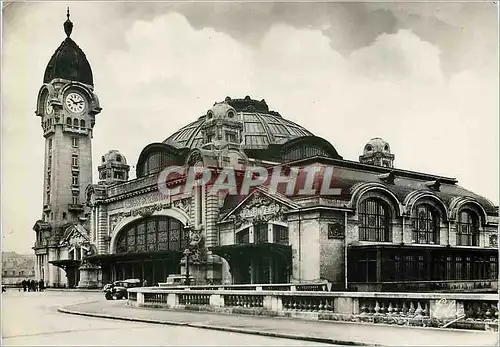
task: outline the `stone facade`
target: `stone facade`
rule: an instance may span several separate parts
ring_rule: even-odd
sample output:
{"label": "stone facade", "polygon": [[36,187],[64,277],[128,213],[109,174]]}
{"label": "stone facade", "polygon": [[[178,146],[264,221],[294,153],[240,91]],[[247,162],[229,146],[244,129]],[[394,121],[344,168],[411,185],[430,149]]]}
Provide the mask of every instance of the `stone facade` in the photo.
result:
{"label": "stone facade", "polygon": [[[265,100],[226,98],[210,107],[207,113],[162,141],[145,146],[136,164],[136,179],[128,179],[129,167],[125,157],[117,149],[105,153],[98,167],[99,182],[92,184],[91,137],[96,115],[101,110],[93,89],[90,66],[83,56],[74,75],[81,78],[74,81],[62,76],[53,76],[52,65],[39,95],[37,114],[41,117],[46,141],[45,192],[51,192],[50,202],[45,194],[43,218],[34,226],[37,233],[37,277],[45,277],[50,285],[65,284],[64,277],[78,279],[79,286],[92,286],[118,279],[138,278],[151,284],[164,283],[169,275],[184,274],[198,283],[231,284],[329,281],[335,289],[377,288],[389,285],[398,286],[405,282],[415,282],[419,285],[435,281],[488,281],[496,273],[498,257],[494,250],[497,246],[498,208],[485,198],[461,188],[453,178],[395,168],[393,154],[388,143],[380,138],[371,139],[365,146],[358,162],[344,159],[330,143],[271,110]],[[83,54],[68,36],[59,49],[61,54],[67,50]],[[261,180],[246,192],[241,190],[248,178]],[[80,95],[81,101],[66,101],[70,92]],[[79,258],[71,255],[72,248],[81,249]],[[80,102],[85,106],[75,114],[71,114]],[[78,192],[78,205],[73,198],[74,190]],[[76,172],[79,178],[78,185],[72,179]],[[57,264],[62,268],[57,271],[51,264]],[[51,171],[50,186],[46,182]],[[56,54],[51,63],[58,63]],[[330,189],[325,195],[323,185]],[[272,184],[277,178],[282,184]],[[75,166],[74,155],[79,159]]]}

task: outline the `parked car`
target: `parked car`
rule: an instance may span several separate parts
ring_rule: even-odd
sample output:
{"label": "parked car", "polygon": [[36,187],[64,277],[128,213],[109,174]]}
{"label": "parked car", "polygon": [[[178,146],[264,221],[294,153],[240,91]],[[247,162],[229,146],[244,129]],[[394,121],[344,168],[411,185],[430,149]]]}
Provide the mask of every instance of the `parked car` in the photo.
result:
{"label": "parked car", "polygon": [[116,281],[106,289],[105,294],[105,298],[108,300],[114,300],[127,299],[128,297],[127,289],[141,286],[141,281],[138,279],[126,279],[128,280]]}

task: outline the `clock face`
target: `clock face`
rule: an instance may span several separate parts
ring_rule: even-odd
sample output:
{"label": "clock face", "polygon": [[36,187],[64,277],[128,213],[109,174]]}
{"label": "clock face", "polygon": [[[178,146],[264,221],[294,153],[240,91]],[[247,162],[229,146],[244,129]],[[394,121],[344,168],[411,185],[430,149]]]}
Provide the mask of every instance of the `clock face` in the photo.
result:
{"label": "clock face", "polygon": [[46,100],[45,109],[47,115],[48,115],[52,114],[53,110],[53,107],[50,105],[49,100],[49,99]]}
{"label": "clock face", "polygon": [[66,97],[65,102],[66,106],[71,112],[76,113],[82,113],[85,108],[85,99],[79,94],[74,92],[70,92]]}

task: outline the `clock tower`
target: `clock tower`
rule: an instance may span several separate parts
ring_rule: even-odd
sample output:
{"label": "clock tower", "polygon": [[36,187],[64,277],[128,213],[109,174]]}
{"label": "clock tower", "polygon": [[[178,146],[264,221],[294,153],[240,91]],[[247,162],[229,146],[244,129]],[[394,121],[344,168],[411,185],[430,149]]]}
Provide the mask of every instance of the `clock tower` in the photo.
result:
{"label": "clock tower", "polygon": [[[36,240],[34,249],[36,254],[36,277],[43,280],[47,286],[63,286],[67,284],[68,269],[69,263],[56,267],[57,261],[61,259],[61,245],[66,230],[73,225],[86,225],[87,208],[85,204],[85,188],[92,183],[92,139],[95,117],[101,110],[98,99],[94,91],[93,74],[89,63],[84,53],[71,37],[73,27],[68,8],[67,19],[63,25],[66,37],[52,56],[46,68],[42,85],[38,94],[36,114],[40,118],[45,144],[43,191],[43,207],[41,217],[35,224]],[[73,273],[78,272],[78,268],[73,268]]]}

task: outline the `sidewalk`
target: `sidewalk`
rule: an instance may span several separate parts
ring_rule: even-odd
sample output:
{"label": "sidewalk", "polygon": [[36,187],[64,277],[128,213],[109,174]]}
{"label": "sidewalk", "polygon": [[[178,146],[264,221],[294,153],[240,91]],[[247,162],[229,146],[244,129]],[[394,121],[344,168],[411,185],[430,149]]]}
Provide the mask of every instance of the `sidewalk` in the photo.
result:
{"label": "sidewalk", "polygon": [[45,288],[44,291],[61,292],[102,292],[102,290],[100,289],[91,289],[67,288]]}
{"label": "sidewalk", "polygon": [[266,336],[345,345],[424,346],[497,346],[498,337],[495,332],[406,327],[357,323],[314,321],[308,321],[296,319],[217,314],[201,312],[174,311],[157,309],[142,309],[125,306],[125,301],[101,301],[74,305],[59,309],[60,312],[87,316],[135,321],[160,324],[177,325]]}

